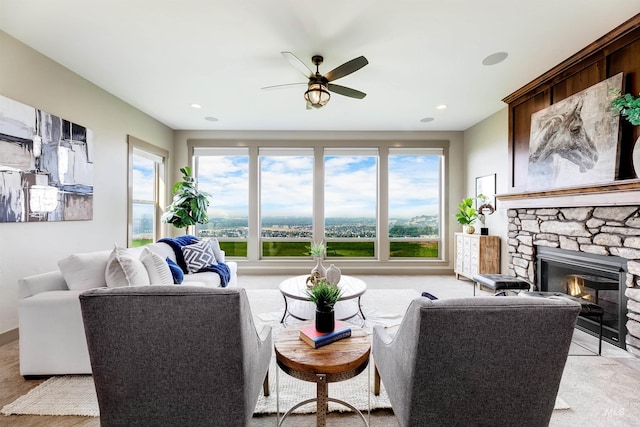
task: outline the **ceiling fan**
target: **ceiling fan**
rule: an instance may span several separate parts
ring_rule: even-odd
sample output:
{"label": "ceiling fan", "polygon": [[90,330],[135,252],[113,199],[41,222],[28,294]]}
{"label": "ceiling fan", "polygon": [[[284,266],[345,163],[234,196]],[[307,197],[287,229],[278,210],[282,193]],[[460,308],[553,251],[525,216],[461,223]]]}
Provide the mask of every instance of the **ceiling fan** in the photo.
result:
{"label": "ceiling fan", "polygon": [[273,89],[306,84],[308,86],[303,98],[307,101],[307,109],[316,108],[320,108],[327,104],[330,100],[331,92],[345,96],[360,99],[365,97],[366,93],[347,87],[330,83],[331,82],[354,72],[362,68],[368,64],[368,60],[363,56],[358,57],[347,62],[326,73],[324,76],[319,73],[319,65],[322,64],[324,58],[319,55],[313,55],[312,61],[316,67],[316,72],[312,71],[299,59],[292,52],[281,52],[282,56],[295,68],[303,74],[308,79],[308,83],[294,83],[264,87],[261,89]]}

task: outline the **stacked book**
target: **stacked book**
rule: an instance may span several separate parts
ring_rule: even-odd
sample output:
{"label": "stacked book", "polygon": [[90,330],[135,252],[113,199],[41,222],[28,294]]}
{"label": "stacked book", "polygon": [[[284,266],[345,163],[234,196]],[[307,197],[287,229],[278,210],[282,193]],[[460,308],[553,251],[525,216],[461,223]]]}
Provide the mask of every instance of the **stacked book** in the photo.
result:
{"label": "stacked book", "polygon": [[351,336],[351,328],[345,322],[339,321],[335,321],[335,327],[333,331],[329,332],[318,332],[314,325],[300,329],[299,337],[313,348],[318,348],[332,343],[341,339],[346,338]]}

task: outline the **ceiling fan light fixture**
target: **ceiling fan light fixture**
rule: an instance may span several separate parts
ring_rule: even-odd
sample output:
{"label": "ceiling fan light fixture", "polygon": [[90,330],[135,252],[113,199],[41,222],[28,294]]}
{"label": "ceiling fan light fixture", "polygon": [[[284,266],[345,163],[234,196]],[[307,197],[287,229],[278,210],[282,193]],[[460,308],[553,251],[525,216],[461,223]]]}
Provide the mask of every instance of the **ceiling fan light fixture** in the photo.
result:
{"label": "ceiling fan light fixture", "polygon": [[329,102],[330,98],[330,93],[328,90],[327,86],[320,83],[313,83],[308,85],[308,89],[304,95],[304,99],[308,102],[311,107],[316,108],[321,108]]}

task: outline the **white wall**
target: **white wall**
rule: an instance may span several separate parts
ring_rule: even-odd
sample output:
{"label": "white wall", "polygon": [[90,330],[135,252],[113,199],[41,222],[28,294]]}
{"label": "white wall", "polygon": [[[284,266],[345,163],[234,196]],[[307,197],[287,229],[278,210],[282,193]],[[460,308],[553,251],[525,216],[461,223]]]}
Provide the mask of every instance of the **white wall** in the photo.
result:
{"label": "white wall", "polygon": [[0,223],[0,334],[18,327],[17,302],[17,282],[20,277],[57,269],[57,261],[70,253],[111,248],[114,242],[126,246],[127,214],[127,138],[128,134],[171,151],[173,139],[172,130],[6,34],[0,31],[0,51],[3,55],[0,70],[0,94],[30,106],[38,108],[91,129],[94,133],[95,152],[94,177],[94,207],[93,220],[43,223]]}
{"label": "white wall", "polygon": [[[465,197],[475,197],[475,178],[496,173],[496,186],[497,194],[507,194],[508,182],[508,111],[506,107],[464,132],[464,148],[463,163],[465,167]],[[489,229],[489,234],[501,236],[501,272],[505,274],[508,270],[507,255],[507,235],[508,231],[507,210],[499,208],[501,202],[497,201],[498,208],[494,214],[486,216],[486,225]],[[479,229],[475,232],[479,233]]]}

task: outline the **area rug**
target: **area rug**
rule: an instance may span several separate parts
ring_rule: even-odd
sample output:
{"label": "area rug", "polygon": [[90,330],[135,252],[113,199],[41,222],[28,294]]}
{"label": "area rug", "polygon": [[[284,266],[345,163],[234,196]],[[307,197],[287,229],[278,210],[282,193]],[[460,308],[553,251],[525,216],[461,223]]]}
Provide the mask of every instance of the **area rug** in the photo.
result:
{"label": "area rug", "polygon": [[[3,407],[0,413],[4,415],[74,415],[96,417],[99,413],[96,395],[92,377],[88,376],[62,376],[52,377],[13,402]],[[420,295],[414,289],[371,289],[362,296],[362,309],[366,318],[364,322],[358,316],[352,321],[371,333],[374,325],[381,325],[393,332],[399,325],[405,312],[411,301]],[[285,412],[297,403],[315,396],[315,384],[298,380],[280,371],[276,379],[275,357],[272,357],[270,369],[270,385],[272,393],[269,397],[260,396],[255,410],[256,414],[271,414],[276,412],[277,401],[276,385],[279,392],[279,403],[280,413]],[[346,401],[365,412],[371,403],[371,409],[391,408],[388,398],[383,386],[379,397],[367,392],[374,373],[367,369],[354,379],[329,384],[329,396]],[[285,304],[278,290],[248,290],[247,293],[258,330],[267,325],[272,326],[274,337],[282,327],[280,323]],[[308,404],[297,409],[296,413],[315,413],[315,404]],[[330,402],[329,411],[343,411],[349,410],[340,405]],[[556,409],[567,409],[570,407],[559,398],[556,402]]]}
{"label": "area rug", "polygon": [[[11,403],[3,407],[0,413],[4,415],[68,415],[95,417],[100,416],[92,376],[58,376],[51,378]],[[365,412],[369,406],[367,390],[367,369],[361,374],[352,380],[329,384],[329,396],[346,401]],[[315,396],[315,384],[297,380],[279,371],[278,381],[280,398],[280,413],[284,413],[296,403]],[[275,363],[273,360],[270,368],[271,394],[268,398],[260,395],[255,411],[256,414],[271,414],[276,412],[276,390]],[[391,408],[386,392],[382,386],[380,396],[371,395],[371,409]],[[294,413],[315,413],[315,404],[308,404],[297,409]],[[567,410],[570,406],[558,396],[554,410]],[[347,411],[346,407],[329,402],[329,411]]]}

